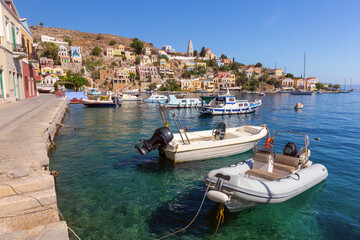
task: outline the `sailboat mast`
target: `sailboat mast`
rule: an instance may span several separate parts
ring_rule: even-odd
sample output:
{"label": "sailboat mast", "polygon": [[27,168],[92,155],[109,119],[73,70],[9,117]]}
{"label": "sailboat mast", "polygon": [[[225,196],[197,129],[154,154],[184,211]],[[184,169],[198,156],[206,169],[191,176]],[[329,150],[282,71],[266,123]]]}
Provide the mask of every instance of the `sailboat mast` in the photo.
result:
{"label": "sailboat mast", "polygon": [[346,77],[345,80],[345,84],[344,89],[346,92]]}
{"label": "sailboat mast", "polygon": [[306,60],[306,54],[304,51],[304,82],[306,78],[305,76],[305,72]]}

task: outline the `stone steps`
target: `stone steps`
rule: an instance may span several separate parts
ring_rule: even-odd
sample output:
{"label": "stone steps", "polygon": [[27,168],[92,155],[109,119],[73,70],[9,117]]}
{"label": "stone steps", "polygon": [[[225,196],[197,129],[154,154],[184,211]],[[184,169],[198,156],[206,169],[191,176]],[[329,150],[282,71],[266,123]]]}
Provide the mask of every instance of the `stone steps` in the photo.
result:
{"label": "stone steps", "polygon": [[60,222],[51,223],[46,225],[41,225],[31,229],[27,230],[21,230],[6,234],[0,234],[0,240],[23,240],[27,239],[36,240],[65,240],[69,239],[68,236],[68,231],[66,223],[64,221],[60,221]]}
{"label": "stone steps", "polygon": [[52,204],[56,204],[56,197],[55,190],[53,187],[52,189],[48,189],[32,192],[24,193],[20,195],[15,195],[4,197],[0,199],[0,218],[18,212],[43,206],[51,205]]}
{"label": "stone steps", "polygon": [[12,179],[12,180],[5,181],[1,181],[0,184],[0,202],[2,198],[11,196],[16,195],[16,193],[20,194],[49,189],[53,188],[54,184],[54,179],[52,175],[44,174],[37,176],[25,177]]}

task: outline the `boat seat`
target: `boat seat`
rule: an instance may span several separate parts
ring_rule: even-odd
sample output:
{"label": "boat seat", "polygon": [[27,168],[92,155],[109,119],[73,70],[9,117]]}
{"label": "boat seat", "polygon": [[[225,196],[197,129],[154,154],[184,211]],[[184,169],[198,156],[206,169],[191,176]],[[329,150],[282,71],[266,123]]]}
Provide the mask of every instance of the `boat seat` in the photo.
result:
{"label": "boat seat", "polygon": [[267,180],[274,180],[278,179],[282,177],[280,174],[268,172],[263,170],[257,169],[250,169],[244,174],[247,175],[252,176],[260,178]]}
{"label": "boat seat", "polygon": [[298,166],[300,162],[299,163],[299,159],[300,158],[291,156],[280,154],[275,154],[274,161],[274,163],[278,163],[291,166],[296,167]]}
{"label": "boat seat", "polygon": [[274,162],[274,168],[281,170],[286,171],[290,173],[294,172],[296,169],[296,167],[284,164]]}

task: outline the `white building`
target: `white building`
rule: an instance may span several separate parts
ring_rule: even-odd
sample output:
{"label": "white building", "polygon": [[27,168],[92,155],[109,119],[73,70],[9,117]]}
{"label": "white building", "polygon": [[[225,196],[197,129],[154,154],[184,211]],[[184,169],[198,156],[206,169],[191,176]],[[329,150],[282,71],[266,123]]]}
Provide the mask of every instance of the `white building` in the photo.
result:
{"label": "white building", "polygon": [[59,78],[56,76],[57,77],[47,76],[41,81],[41,86],[49,87],[53,87],[56,82],[59,81]]}
{"label": "white building", "polygon": [[167,53],[175,53],[175,49],[173,49],[171,45],[165,45],[162,47],[162,51],[163,50]]}

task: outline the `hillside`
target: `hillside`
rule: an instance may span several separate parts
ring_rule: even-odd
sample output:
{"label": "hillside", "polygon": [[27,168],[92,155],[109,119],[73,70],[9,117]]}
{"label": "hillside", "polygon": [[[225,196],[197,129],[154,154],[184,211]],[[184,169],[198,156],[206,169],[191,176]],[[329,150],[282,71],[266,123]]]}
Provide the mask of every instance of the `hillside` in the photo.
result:
{"label": "hillside", "polygon": [[[106,34],[90,33],[73,30],[64,29],[60,28],[44,27],[38,26],[30,26],[34,39],[40,41],[41,35],[45,35],[58,38],[57,39],[63,40],[66,38],[70,38],[72,41],[72,46],[81,46],[82,50],[83,57],[86,58],[90,56],[91,50],[95,47],[100,47],[104,52],[107,46],[108,47],[111,40],[115,40],[116,44],[115,46],[119,44],[123,44],[128,47],[129,47],[132,42],[132,39],[110,34]],[[150,43],[144,42],[144,47],[149,47],[155,49]],[[101,36],[101,40],[97,40],[98,36]]]}

